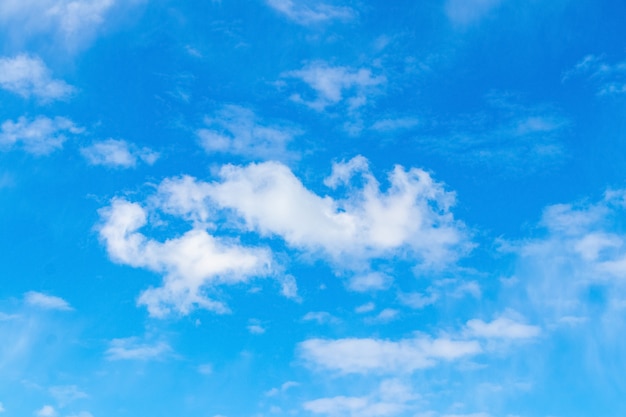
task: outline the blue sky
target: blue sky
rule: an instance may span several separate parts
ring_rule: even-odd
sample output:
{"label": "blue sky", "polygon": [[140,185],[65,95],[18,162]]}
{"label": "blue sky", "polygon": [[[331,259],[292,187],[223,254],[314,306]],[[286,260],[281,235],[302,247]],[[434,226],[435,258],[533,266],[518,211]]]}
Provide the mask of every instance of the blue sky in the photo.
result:
{"label": "blue sky", "polygon": [[624,416],[626,307],[626,47],[624,43],[626,3],[604,0],[454,0],[400,1],[192,0],[3,0],[0,11],[0,416],[53,417],[158,416],[241,417],[531,417]]}

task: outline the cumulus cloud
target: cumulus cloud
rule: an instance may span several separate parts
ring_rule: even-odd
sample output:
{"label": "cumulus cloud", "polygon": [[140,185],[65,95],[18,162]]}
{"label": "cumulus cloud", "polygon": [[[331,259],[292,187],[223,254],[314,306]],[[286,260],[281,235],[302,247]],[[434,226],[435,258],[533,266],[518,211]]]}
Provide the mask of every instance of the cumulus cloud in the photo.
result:
{"label": "cumulus cloud", "polygon": [[[405,254],[425,265],[444,265],[454,261],[458,255],[469,248],[463,225],[454,219],[450,210],[455,198],[453,193],[445,191],[442,184],[435,182],[426,171],[413,168],[408,171],[398,165],[388,174],[389,188],[383,193],[378,182],[369,171],[362,173],[363,187],[359,189],[346,184],[347,196],[342,199],[321,196],[307,189],[287,166],[273,162],[244,166],[225,166],[220,172],[221,181],[214,183],[210,191],[211,198],[218,206],[232,210],[243,220],[245,228],[265,236],[279,236],[290,246],[307,251],[324,253],[335,263],[347,264],[351,258],[365,259]],[[332,178],[338,178],[337,172],[344,172],[344,165],[354,165],[353,160],[334,164]],[[331,181],[331,185],[339,185],[339,181]],[[342,182],[350,181],[345,175]]]}
{"label": "cumulus cloud", "polygon": [[30,306],[51,310],[68,311],[73,310],[69,303],[63,299],[59,297],[53,296],[38,292],[30,291],[25,294],[24,297],[25,303]]}
{"label": "cumulus cloud", "polygon": [[310,1],[302,0],[298,1],[288,0],[267,0],[267,4],[275,10],[279,12],[289,19],[301,25],[309,25],[322,23],[335,20],[344,21],[352,19],[356,13],[349,7],[334,6],[314,1]]}
{"label": "cumulus cloud", "polygon": [[31,121],[25,117],[21,117],[15,122],[9,120],[4,122],[0,127],[0,150],[9,150],[15,146],[20,146],[27,152],[37,155],[45,155],[63,147],[63,143],[68,139],[67,135],[74,135],[82,133],[83,129],[76,126],[71,120],[61,117],[56,117],[52,119],[43,116],[39,116]]}
{"label": "cumulus cloud", "polygon": [[294,78],[298,79],[307,85],[315,92],[315,97],[311,99],[303,98],[302,94],[296,92],[291,96],[292,100],[302,103],[318,111],[323,111],[326,107],[337,105],[341,103],[346,104],[349,110],[355,110],[365,105],[371,97],[379,93],[379,88],[386,84],[386,78],[382,75],[374,75],[370,68],[353,68],[342,66],[332,66],[325,62],[317,61],[309,64],[299,70],[290,71],[283,74],[284,78]]}
{"label": "cumulus cloud", "polygon": [[201,146],[209,153],[222,153],[240,156],[250,159],[262,159],[286,160],[295,158],[296,154],[287,150],[288,145],[301,131],[293,127],[282,124],[267,124],[260,120],[252,110],[237,105],[228,105],[217,111],[213,117],[206,117],[204,120],[206,127],[199,129],[196,133],[200,140]]}
{"label": "cumulus cloud", "polygon": [[587,55],[570,70],[565,73],[563,77],[563,81],[573,78],[580,77],[585,77],[597,86],[597,91],[598,95],[605,96],[626,94],[626,60],[610,64],[604,56]]}
{"label": "cumulus cloud", "polygon": [[224,314],[229,311],[226,305],[207,296],[206,291],[216,285],[230,285],[248,281],[251,277],[267,275],[270,271],[271,255],[268,250],[241,246],[238,242],[214,237],[202,228],[196,227],[180,236],[161,242],[147,237],[138,231],[147,223],[146,210],[138,204],[121,199],[114,199],[109,207],[99,210],[102,221],[98,229],[100,236],[106,247],[111,259],[118,263],[149,269],[164,275],[163,286],[156,288],[150,288],[144,291],[139,298],[138,303],[146,306],[152,316],[162,317],[173,312],[187,314],[196,306]]}
{"label": "cumulus cloud", "polygon": [[87,147],[81,148],[81,153],[91,165],[99,165],[120,168],[128,168],[135,167],[139,160],[151,165],[158,159],[159,154],[146,147],[140,149],[135,146],[123,140],[108,139],[103,141],[95,142],[91,145]]}
{"label": "cumulus cloud", "polygon": [[137,360],[141,361],[154,360],[159,360],[172,353],[172,350],[168,343],[162,341],[154,342],[148,342],[135,337],[127,338],[114,339],[110,341],[109,346],[105,353],[106,358],[111,361],[122,360]]}
{"label": "cumulus cloud", "polygon": [[25,98],[35,97],[43,102],[66,99],[75,92],[75,88],[61,80],[53,79],[50,71],[40,58],[22,54],[12,57],[6,57],[0,58],[0,88],[19,95]]}
{"label": "cumulus cloud", "polygon": [[453,24],[464,26],[478,21],[484,17],[503,2],[503,0],[447,0],[445,4],[445,13]]}
{"label": "cumulus cloud", "polygon": [[393,374],[410,373],[416,370],[432,367],[441,361],[450,361],[478,354],[482,349],[477,341],[454,340],[445,337],[433,339],[427,336],[418,337],[396,341],[367,338],[350,338],[333,340],[319,339],[310,339],[300,343],[299,348],[301,357],[312,366],[344,374]]}

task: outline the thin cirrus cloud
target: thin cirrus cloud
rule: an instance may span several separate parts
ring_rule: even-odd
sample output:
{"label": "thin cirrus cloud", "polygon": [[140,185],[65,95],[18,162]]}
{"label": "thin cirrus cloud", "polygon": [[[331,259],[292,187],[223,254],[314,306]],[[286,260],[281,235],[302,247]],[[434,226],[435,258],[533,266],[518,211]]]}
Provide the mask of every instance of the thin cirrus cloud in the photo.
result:
{"label": "thin cirrus cloud", "polygon": [[26,304],[30,306],[48,310],[68,311],[72,311],[73,309],[68,302],[63,299],[59,297],[46,294],[41,292],[29,291],[24,296],[24,300]]}
{"label": "thin cirrus cloud", "polygon": [[313,1],[273,0],[267,0],[267,4],[272,8],[282,14],[289,19],[301,25],[312,25],[336,20],[341,21],[346,21],[354,18],[356,14],[354,10],[348,7],[336,6]]}
{"label": "thin cirrus cloud", "polygon": [[44,116],[39,116],[31,120],[25,117],[21,117],[16,121],[7,120],[0,127],[0,150],[9,150],[17,146],[23,148],[26,152],[38,155],[46,155],[63,147],[63,143],[68,139],[68,136],[77,135],[85,130],[77,126],[69,119],[62,117],[49,118]]}
{"label": "thin cirrus cloud", "polygon": [[445,11],[448,18],[453,24],[463,26],[478,22],[479,21],[491,12],[505,0],[447,0],[445,4]]}
{"label": "thin cirrus cloud", "polygon": [[91,42],[105,24],[115,17],[114,11],[122,11],[126,8],[133,7],[146,1],[144,0],[129,0],[125,1],[115,0],[4,0],[0,5],[0,21],[3,25],[2,32],[4,32],[7,39],[17,43],[22,43],[26,39],[34,38],[41,36],[52,38],[60,45],[67,49],[72,50],[83,47]]}
{"label": "thin cirrus cloud", "polygon": [[314,97],[310,99],[299,92],[291,94],[291,100],[304,104],[317,111],[324,111],[327,107],[342,104],[346,105],[349,110],[355,110],[367,104],[370,99],[380,93],[380,89],[388,82],[384,75],[375,75],[371,68],[355,68],[343,66],[334,66],[322,61],[315,61],[298,70],[289,71],[282,74],[283,78],[299,80],[314,91]]}
{"label": "thin cirrus cloud", "polygon": [[96,142],[87,147],[81,148],[81,153],[90,164],[118,168],[131,168],[136,166],[139,160],[149,165],[154,164],[159,157],[158,153],[146,147],[140,148],[123,140],[109,139]]}
{"label": "thin cirrus cloud", "polygon": [[165,341],[160,341],[151,343],[136,337],[115,339],[110,341],[109,346],[105,353],[106,359],[111,361],[126,360],[146,361],[153,360],[160,360],[173,353],[171,347]]}
{"label": "thin cirrus cloud", "polygon": [[563,81],[573,78],[580,77],[585,77],[596,85],[598,95],[603,96],[613,96],[626,94],[626,61],[622,61],[611,63],[603,56],[587,55],[570,70],[565,73],[563,77]]}
{"label": "thin cirrus cloud", "polygon": [[198,129],[196,133],[202,146],[207,153],[220,153],[241,156],[248,159],[263,160],[271,159],[276,160],[287,160],[296,158],[296,153],[288,150],[288,146],[294,138],[302,133],[299,129],[285,125],[264,123],[252,110],[241,106],[233,105],[226,105],[211,117],[205,117],[204,122],[206,127]]}
{"label": "thin cirrus cloud", "polygon": [[53,78],[50,71],[42,60],[38,57],[22,54],[12,57],[6,57],[0,58],[0,88],[19,95],[25,98],[33,97],[43,102],[47,102],[67,99],[75,93],[76,89],[64,81]]}

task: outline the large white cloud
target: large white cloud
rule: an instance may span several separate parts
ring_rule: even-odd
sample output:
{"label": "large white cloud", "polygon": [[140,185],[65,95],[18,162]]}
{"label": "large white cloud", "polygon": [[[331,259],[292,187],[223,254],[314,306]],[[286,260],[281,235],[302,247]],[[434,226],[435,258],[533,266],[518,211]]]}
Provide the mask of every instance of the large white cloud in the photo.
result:
{"label": "large white cloud", "polygon": [[0,58],[0,88],[14,93],[26,98],[34,97],[44,102],[55,100],[66,99],[75,92],[75,88],[61,80],[54,79],[51,74],[50,71],[40,58],[22,54],[12,57],[8,57]]}

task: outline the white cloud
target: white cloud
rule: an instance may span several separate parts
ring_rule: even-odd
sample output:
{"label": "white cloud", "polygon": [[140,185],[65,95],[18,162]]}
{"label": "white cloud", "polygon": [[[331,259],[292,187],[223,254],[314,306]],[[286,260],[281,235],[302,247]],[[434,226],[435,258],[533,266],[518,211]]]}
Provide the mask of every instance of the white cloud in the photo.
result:
{"label": "white cloud", "polygon": [[7,39],[19,44],[28,39],[44,36],[53,39],[68,49],[75,49],[84,46],[90,42],[107,22],[116,15],[114,11],[120,14],[123,10],[144,2],[144,0],[3,0],[0,4],[0,23]]}
{"label": "white cloud", "polygon": [[71,120],[61,117],[56,117],[52,119],[43,116],[39,116],[31,121],[25,117],[21,117],[15,122],[9,120],[4,122],[0,127],[0,150],[5,149],[10,149],[17,145],[21,145],[25,151],[37,155],[43,155],[48,154],[62,147],[69,134],[74,135],[82,133],[83,129],[76,126]]}
{"label": "white cloud", "polygon": [[69,311],[73,310],[69,303],[63,299],[59,297],[53,296],[38,292],[31,291],[24,294],[24,298],[27,305],[50,310]]}
{"label": "white cloud", "polygon": [[265,393],[266,396],[275,396],[281,393],[285,392],[291,388],[299,386],[300,384],[296,382],[292,381],[287,381],[277,388],[273,388]]}
{"label": "white cloud", "polygon": [[66,417],[93,417],[93,414],[89,413],[91,412],[84,411],[82,411],[77,414],[73,414]]}
{"label": "white cloud", "polygon": [[448,17],[453,24],[464,26],[476,22],[486,16],[490,12],[502,3],[503,0],[447,0],[445,4],[445,10]]}
{"label": "white cloud", "polygon": [[54,417],[58,415],[56,411],[53,406],[49,405],[44,405],[43,407],[35,412],[35,415],[39,417]]}
{"label": "white cloud", "polygon": [[405,412],[410,409],[414,400],[419,397],[411,392],[411,387],[395,379],[388,379],[381,382],[378,389],[366,396],[356,397],[339,396],[324,398],[308,401],[303,404],[304,409],[313,413],[334,416],[375,417],[391,416]]}
{"label": "white cloud", "polygon": [[355,12],[348,7],[333,6],[315,1],[297,0],[299,1],[287,0],[267,0],[267,4],[274,9],[284,15],[289,19],[301,25],[308,25],[317,24],[334,20],[346,21],[351,19],[355,16]]}
{"label": "white cloud", "polygon": [[413,309],[421,309],[433,304],[439,299],[439,295],[437,293],[433,292],[427,295],[417,292],[411,293],[402,293],[398,294],[398,299],[402,304],[407,306]]}
{"label": "white cloud", "polygon": [[23,54],[12,57],[6,57],[0,58],[0,88],[1,88],[26,98],[34,97],[43,102],[66,99],[75,93],[75,88],[61,80],[57,80],[52,78],[50,71],[45,64],[40,58]]}
{"label": "white cloud", "polygon": [[563,81],[576,77],[585,77],[597,85],[598,91],[598,95],[615,95],[626,94],[626,60],[614,63],[608,63],[605,57],[592,55],[588,55],[575,65],[575,67],[565,73],[563,77]]}
{"label": "white cloud", "polygon": [[302,103],[318,111],[322,111],[329,106],[345,103],[351,111],[367,104],[369,98],[378,94],[378,89],[386,83],[386,78],[382,75],[374,75],[370,68],[353,68],[341,66],[331,66],[324,62],[318,61],[309,64],[301,69],[284,73],[282,77],[299,79],[314,90],[316,97],[311,100],[304,99],[299,92],[291,96],[292,100]]}
{"label": "white cloud", "polygon": [[[346,187],[347,194],[344,199],[334,199],[328,196],[320,196],[307,189],[287,166],[273,162],[245,166],[225,166],[220,172],[221,182],[213,183],[209,192],[213,201],[222,208],[232,209],[243,221],[247,230],[257,232],[264,236],[281,236],[289,246],[308,251],[325,253],[335,263],[348,265],[351,260],[401,255],[409,256],[426,266],[445,265],[453,261],[470,247],[462,224],[454,220],[450,208],[455,199],[454,194],[444,190],[443,185],[432,180],[427,172],[413,168],[408,171],[397,165],[388,176],[390,187],[382,193],[378,181],[368,172],[362,174],[363,188]],[[333,171],[337,170],[349,163],[336,163]]]}
{"label": "white cloud", "polygon": [[67,386],[54,386],[49,389],[50,394],[55,398],[58,403],[59,407],[64,407],[69,404],[77,400],[86,398],[90,397],[86,393],[81,391],[77,386],[73,385]]}
{"label": "white cloud", "polygon": [[162,287],[146,289],[139,298],[138,303],[147,306],[149,313],[156,317],[162,317],[174,312],[187,315],[193,307],[200,307],[220,313],[228,313],[228,308],[223,303],[210,299],[205,293],[206,289],[217,285],[234,284],[248,281],[251,277],[267,275],[270,271],[271,255],[268,250],[241,246],[238,242],[214,237],[201,228],[196,227],[179,237],[169,239],[163,242],[151,239],[137,231],[147,223],[147,213],[139,204],[120,199],[114,199],[109,207],[99,210],[102,222],[99,228],[99,233],[111,259],[118,263],[144,268],[164,274],[164,281]]}
{"label": "white cloud", "polygon": [[91,165],[100,165],[112,167],[127,168],[135,167],[139,159],[151,166],[158,159],[159,154],[146,147],[140,149],[135,146],[123,140],[108,139],[103,141],[95,142],[87,147],[81,148],[81,153]]}
{"label": "white cloud", "polygon": [[467,331],[470,336],[475,337],[493,339],[531,339],[539,336],[541,332],[540,327],[521,323],[510,317],[501,316],[488,323],[478,319],[472,319],[467,322]]}
{"label": "white cloud", "polygon": [[296,278],[290,275],[286,275],[278,278],[281,288],[281,293],[284,297],[296,300],[296,301],[300,301],[300,297],[298,295],[298,290]]}
{"label": "white cloud", "polygon": [[206,364],[202,364],[198,366],[198,372],[201,374],[205,375],[209,375],[213,373],[213,365],[208,363]]}
{"label": "white cloud", "polygon": [[285,125],[264,123],[249,109],[234,105],[228,105],[217,111],[214,117],[206,117],[204,121],[207,127],[197,130],[201,146],[209,153],[223,153],[241,156],[251,159],[259,159],[263,160],[270,159],[286,160],[295,158],[296,154],[287,150],[287,146],[296,136],[301,134],[301,130]]}
{"label": "white cloud", "polygon": [[247,327],[249,333],[257,335],[264,334],[267,330],[262,326],[258,320],[250,320],[250,324]]}
{"label": "white cloud", "polygon": [[134,337],[129,338],[115,339],[110,341],[109,346],[105,353],[106,358],[111,361],[120,360],[137,360],[141,361],[154,360],[159,360],[172,353],[171,347],[165,342],[161,341],[153,343],[146,342]]}
{"label": "white cloud", "polygon": [[4,412],[6,411],[1,401],[0,403],[0,412]]}
{"label": "white cloud", "polygon": [[375,122],[371,127],[371,129],[381,132],[394,132],[400,130],[404,130],[413,128],[419,125],[419,121],[417,118],[409,117],[403,118],[393,118],[381,119]]}
{"label": "white cloud", "polygon": [[307,321],[314,321],[319,324],[330,323],[335,323],[339,321],[336,317],[329,313],[324,311],[312,311],[307,313],[303,316],[302,320]]}
{"label": "white cloud", "polygon": [[373,311],[375,308],[376,307],[374,303],[373,302],[369,302],[355,308],[355,312],[359,314],[361,314]]}
{"label": "white cloud", "polygon": [[318,339],[309,339],[299,344],[300,355],[310,364],[316,367],[345,374],[365,374],[369,373],[386,374],[410,373],[416,370],[435,366],[440,361],[449,361],[475,355],[481,352],[481,346],[475,341],[452,340],[444,337],[435,339],[425,336],[418,336],[414,338],[395,341],[367,338],[352,338],[332,340]]}
{"label": "white cloud", "polygon": [[360,292],[364,292],[382,290],[387,290],[393,281],[393,278],[385,274],[378,272],[371,272],[364,275],[358,275],[350,278],[348,285],[348,288],[353,291]]}
{"label": "white cloud", "polygon": [[382,310],[379,314],[373,317],[366,318],[366,322],[373,324],[380,323],[386,323],[394,320],[399,316],[399,311],[395,309],[387,308]]}

